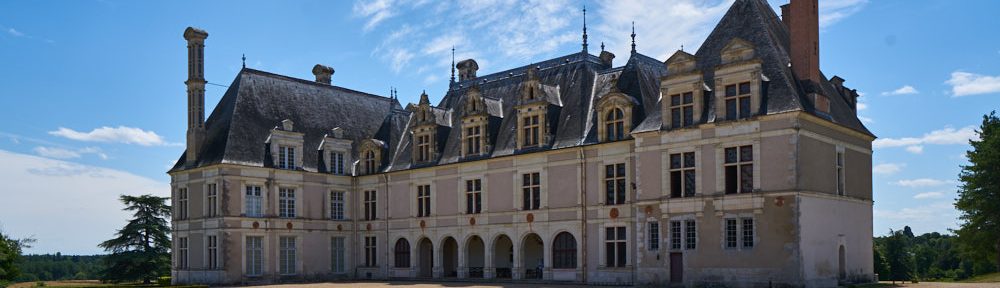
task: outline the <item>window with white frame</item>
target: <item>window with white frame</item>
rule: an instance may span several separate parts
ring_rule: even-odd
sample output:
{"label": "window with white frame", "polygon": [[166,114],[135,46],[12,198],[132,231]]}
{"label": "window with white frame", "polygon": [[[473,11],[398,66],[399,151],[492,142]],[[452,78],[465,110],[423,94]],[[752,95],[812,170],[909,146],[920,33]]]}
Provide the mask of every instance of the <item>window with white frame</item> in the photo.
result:
{"label": "window with white frame", "polygon": [[626,231],[626,227],[606,227],[605,244],[605,267],[626,267],[627,252]]}
{"label": "window with white frame", "polygon": [[296,273],[296,241],[295,237],[279,237],[279,273],[283,275],[290,275]]}
{"label": "window with white frame", "polygon": [[842,196],[846,194],[845,186],[846,186],[845,180],[844,157],[844,151],[837,151],[836,158],[837,187],[837,194]]}
{"label": "window with white frame", "polygon": [[626,168],[624,163],[619,163],[615,164],[605,165],[605,193],[606,197],[605,202],[606,205],[619,205],[625,203],[627,187],[626,184]]}
{"label": "window with white frame", "polygon": [[430,216],[431,212],[431,196],[430,185],[417,185],[417,217],[426,217]]}
{"label": "window with white frame", "polygon": [[295,188],[279,188],[279,217],[284,218],[296,218],[295,201]]}
{"label": "window with white frame", "polygon": [[245,256],[246,262],[245,272],[247,276],[259,276],[263,274],[263,237],[259,236],[248,236],[246,239],[246,252]]}
{"label": "window with white frame", "polygon": [[522,129],[524,138],[522,140],[522,147],[526,148],[528,147],[539,146],[540,130],[540,115],[531,115],[529,116],[522,117]]}
{"label": "window with white frame", "polygon": [[533,173],[528,173],[522,174],[522,210],[535,210],[540,208],[540,173],[535,172]]}
{"label": "window with white frame", "polygon": [[345,268],[346,264],[345,256],[346,254],[344,237],[331,237],[331,271],[335,273],[341,273],[345,272]]}
{"label": "window with white frame", "polygon": [[207,260],[207,269],[217,269],[221,268],[219,261],[218,246],[218,239],[216,235],[208,235],[206,240]]}
{"label": "window with white frame", "polygon": [[751,117],[751,87],[750,82],[741,82],[743,83],[734,84],[725,86],[724,97],[726,116],[726,120],[733,120],[747,118]]}
{"label": "window with white frame", "polygon": [[481,125],[473,125],[473,126],[465,128],[466,132],[465,141],[465,146],[466,156],[475,155],[480,155],[482,151],[482,130],[483,130]]}
{"label": "window with white frame", "polygon": [[697,231],[696,224],[695,220],[685,220],[685,250],[691,250],[696,249],[697,241]]}
{"label": "window with white frame", "polygon": [[725,218],[725,248],[730,249],[734,249],[738,248],[747,249],[753,248],[755,244],[754,235],[755,226],[753,217],[732,217],[728,218]]}
{"label": "window with white frame", "polygon": [[649,221],[648,224],[648,229],[647,234],[649,242],[648,245],[648,250],[654,251],[659,250],[660,238],[660,233],[659,222],[655,221]]}
{"label": "window with white frame", "polygon": [[694,152],[679,153],[670,154],[670,198],[690,197],[694,196],[696,192],[696,164]]}
{"label": "window with white frame", "polygon": [[346,175],[345,170],[345,166],[344,162],[345,157],[345,153],[341,151],[331,151],[330,154],[330,165],[329,169],[330,173],[338,175]]}
{"label": "window with white frame", "polygon": [[673,250],[692,250],[697,248],[697,226],[696,221],[692,219],[686,220],[673,220],[669,222],[670,236],[670,249]]}
{"label": "window with white frame", "polygon": [[372,236],[364,236],[365,250],[365,258],[364,267],[376,267],[377,263],[377,246],[376,237]]}
{"label": "window with white frame", "polygon": [[690,126],[694,124],[694,101],[693,92],[686,92],[682,93],[676,94],[670,96],[670,100],[669,111],[671,115],[671,128],[677,128]]}
{"label": "window with white frame", "polygon": [[263,217],[263,204],[262,187],[258,185],[247,185],[245,192],[245,213],[246,217]]}
{"label": "window with white frame", "polygon": [[749,145],[744,146],[724,148],[724,155],[725,183],[725,194],[750,193],[753,191],[754,185],[753,175],[754,171],[754,164],[753,147]]}
{"label": "window with white frame", "polygon": [[670,249],[675,250],[680,250],[682,247],[682,226],[681,221],[675,221],[669,221],[670,237]]}
{"label": "window with white frame", "polygon": [[188,237],[178,237],[178,245],[177,243],[178,258],[177,267],[180,269],[185,269],[189,268],[189,246]]}
{"label": "window with white frame", "polygon": [[621,140],[625,138],[625,126],[624,113],[621,109],[616,107],[609,110],[605,116],[605,137],[606,141],[612,141]]}
{"label": "window with white frame", "polygon": [[365,174],[373,174],[377,173],[378,169],[376,155],[374,151],[369,150],[364,153]]}
{"label": "window with white frame", "polygon": [[481,179],[466,180],[466,194],[467,214],[476,214],[481,213],[482,207],[482,183]]}
{"label": "window with white frame", "polygon": [[417,156],[416,162],[426,162],[431,160],[431,134],[424,134],[416,136],[416,142]]}
{"label": "window with white frame", "polygon": [[207,217],[218,217],[218,192],[216,183],[211,183],[206,185],[206,193]]}
{"label": "window with white frame", "polygon": [[364,191],[364,216],[365,220],[374,220],[378,218],[376,216],[377,214],[376,206],[377,202],[376,195],[376,191],[372,190]]}
{"label": "window with white frame", "polygon": [[295,148],[290,146],[279,146],[278,168],[283,169],[292,170],[296,169],[295,158]]}
{"label": "window with white frame", "polygon": [[329,200],[330,204],[330,219],[335,220],[344,220],[345,218],[344,207],[345,209],[345,200],[344,198],[345,192],[341,191],[331,191]]}
{"label": "window with white frame", "polygon": [[189,215],[188,212],[188,188],[178,188],[177,205],[177,219],[181,220],[183,219],[187,219]]}

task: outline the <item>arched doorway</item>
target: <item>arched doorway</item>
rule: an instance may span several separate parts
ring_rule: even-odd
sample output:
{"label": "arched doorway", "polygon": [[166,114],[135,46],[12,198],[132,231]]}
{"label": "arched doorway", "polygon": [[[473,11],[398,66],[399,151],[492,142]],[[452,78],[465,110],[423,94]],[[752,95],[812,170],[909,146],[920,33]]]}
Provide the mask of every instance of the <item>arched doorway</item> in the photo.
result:
{"label": "arched doorway", "polygon": [[405,238],[401,238],[397,240],[394,249],[394,268],[408,268],[411,266],[410,259],[410,246],[408,242]]}
{"label": "arched doorway", "polygon": [[431,242],[428,238],[422,238],[418,243],[418,272],[417,277],[430,278],[433,276],[433,246]]}
{"label": "arched doorway", "polygon": [[493,248],[493,265],[495,269],[495,278],[512,278],[513,254],[513,245],[511,239],[505,235],[501,235],[494,241]]}
{"label": "arched doorway", "polygon": [[468,268],[468,278],[483,278],[483,271],[485,264],[485,246],[481,238],[477,236],[471,236],[466,246],[467,248],[466,256],[467,258],[466,265]]}
{"label": "arched doorway", "polygon": [[442,273],[443,277],[457,277],[458,252],[458,248],[457,243],[455,239],[451,237],[446,237],[443,242],[442,247]]}
{"label": "arched doorway", "polygon": [[524,270],[524,279],[542,279],[542,272],[544,268],[544,247],[542,239],[536,234],[533,233],[526,235],[522,243],[522,257],[521,266]]}
{"label": "arched doorway", "polygon": [[845,261],[846,263],[845,247],[842,245],[840,245],[838,254],[839,262],[838,260],[839,266],[839,275],[838,275],[840,280],[846,280],[847,276],[846,265]]}
{"label": "arched doorway", "polygon": [[577,251],[577,244],[574,236],[567,232],[560,232],[554,239],[552,249],[552,267],[556,269],[570,269],[577,268],[577,263],[576,259]]}

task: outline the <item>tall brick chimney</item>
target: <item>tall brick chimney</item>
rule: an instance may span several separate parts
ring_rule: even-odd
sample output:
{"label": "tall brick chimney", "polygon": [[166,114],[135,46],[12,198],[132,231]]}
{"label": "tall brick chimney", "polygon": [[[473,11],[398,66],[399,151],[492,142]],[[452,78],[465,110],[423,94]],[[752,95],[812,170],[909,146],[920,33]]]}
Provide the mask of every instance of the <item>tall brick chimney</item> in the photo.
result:
{"label": "tall brick chimney", "polygon": [[190,164],[196,163],[203,143],[205,139],[204,110],[204,97],[206,80],[204,78],[204,40],[208,37],[208,33],[202,30],[188,26],[183,35],[187,41],[188,53],[188,79],[185,83],[187,87],[188,107],[187,143],[186,158],[186,162]]}
{"label": "tall brick chimney", "polygon": [[799,80],[808,80],[818,84],[821,80],[819,65],[818,26],[818,0],[791,0],[789,4],[781,6],[782,14],[782,20],[787,26],[790,32],[790,53],[792,70]]}

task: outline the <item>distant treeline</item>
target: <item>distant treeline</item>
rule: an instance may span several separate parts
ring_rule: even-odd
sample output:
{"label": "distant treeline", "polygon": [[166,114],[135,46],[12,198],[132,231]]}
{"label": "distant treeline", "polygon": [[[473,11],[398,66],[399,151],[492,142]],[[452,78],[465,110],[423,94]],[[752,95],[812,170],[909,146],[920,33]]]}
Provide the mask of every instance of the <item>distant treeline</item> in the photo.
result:
{"label": "distant treeline", "polygon": [[880,279],[884,281],[897,280],[961,280],[980,275],[995,272],[994,264],[985,260],[975,260],[971,257],[967,257],[969,251],[962,251],[956,236],[934,232],[915,236],[907,225],[903,230],[892,231],[886,236],[875,237],[874,265]]}
{"label": "distant treeline", "polygon": [[57,254],[33,255],[23,255],[20,262],[16,265],[20,266],[21,274],[14,282],[64,280],[100,279],[100,273],[105,268],[104,255],[84,256],[66,256],[56,253]]}

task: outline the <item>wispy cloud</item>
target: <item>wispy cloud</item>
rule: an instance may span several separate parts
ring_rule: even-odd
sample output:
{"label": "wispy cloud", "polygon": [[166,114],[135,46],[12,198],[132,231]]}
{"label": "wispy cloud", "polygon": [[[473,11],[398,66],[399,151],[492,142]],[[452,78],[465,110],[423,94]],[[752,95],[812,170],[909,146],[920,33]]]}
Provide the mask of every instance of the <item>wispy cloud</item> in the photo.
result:
{"label": "wispy cloud", "polygon": [[[876,208],[873,213],[876,227],[894,227],[901,230],[904,225],[911,226],[915,233],[923,233],[936,231],[940,232],[944,229],[957,227],[958,219],[959,215],[950,201],[939,201],[923,205],[910,205],[897,209]],[[876,233],[884,233],[889,231],[876,231]]]}
{"label": "wispy cloud", "polygon": [[922,192],[924,193],[919,193],[913,196],[913,199],[932,199],[943,198],[944,196],[944,192]]}
{"label": "wispy cloud", "polygon": [[919,178],[917,179],[908,179],[900,180],[894,183],[899,186],[914,188],[923,187],[928,187],[939,186],[951,183],[953,181],[936,179],[926,178]]}
{"label": "wispy cloud", "polygon": [[862,9],[868,2],[868,0],[824,0],[819,2],[819,24],[821,28],[826,28],[862,10]]}
{"label": "wispy cloud", "polygon": [[86,154],[93,154],[104,160],[108,159],[108,155],[103,152],[99,147],[89,147],[78,149],[69,149],[57,147],[52,147],[38,146],[32,150],[40,156],[49,158],[60,159],[72,159],[79,158]]}
{"label": "wispy cloud", "polygon": [[952,87],[952,95],[956,97],[983,94],[1000,93],[1000,76],[993,76],[983,75],[959,71],[951,73],[951,78],[945,82]]}
{"label": "wispy cloud", "polygon": [[882,95],[903,95],[918,94],[919,92],[917,89],[912,86],[908,85],[905,85],[901,87],[892,91],[883,92]]}
{"label": "wispy cloud", "polygon": [[902,168],[906,166],[906,164],[898,163],[881,163],[883,164],[878,164],[873,167],[873,173],[883,175],[891,175],[896,173],[902,170]]}
{"label": "wispy cloud", "polygon": [[886,138],[876,139],[873,143],[873,148],[907,147],[907,151],[918,154],[923,151],[923,146],[931,144],[936,145],[944,145],[967,144],[969,140],[978,140],[979,138],[974,126],[969,126],[959,129],[949,127],[929,132],[920,137]]}
{"label": "wispy cloud", "polygon": [[9,34],[16,37],[22,37],[26,35],[24,33],[19,31],[14,28],[9,28],[5,31]]}
{"label": "wispy cloud", "polygon": [[596,2],[599,6],[597,12],[600,22],[596,26],[597,36],[591,34],[591,47],[597,47],[600,41],[605,41],[609,51],[621,57],[627,57],[631,49],[631,24],[635,22],[637,50],[641,53],[664,60],[683,46],[686,51],[696,51],[723,15],[732,4],[732,0],[718,2],[689,0],[671,1],[669,5],[661,1],[644,0],[642,1],[608,1]]}
{"label": "wispy cloud", "polygon": [[99,142],[116,143],[135,144],[143,146],[179,145],[172,143],[165,142],[164,138],[152,131],[148,131],[137,128],[124,126],[112,127],[103,126],[87,132],[83,132],[63,127],[59,127],[56,131],[50,131],[48,134],[74,140],[88,142]]}
{"label": "wispy cloud", "polygon": [[363,29],[366,32],[370,31],[384,21],[396,15],[396,11],[392,9],[399,3],[393,3],[396,1],[388,0],[376,0],[372,1],[366,1],[356,2],[353,7],[353,13],[357,16],[368,18]]}

